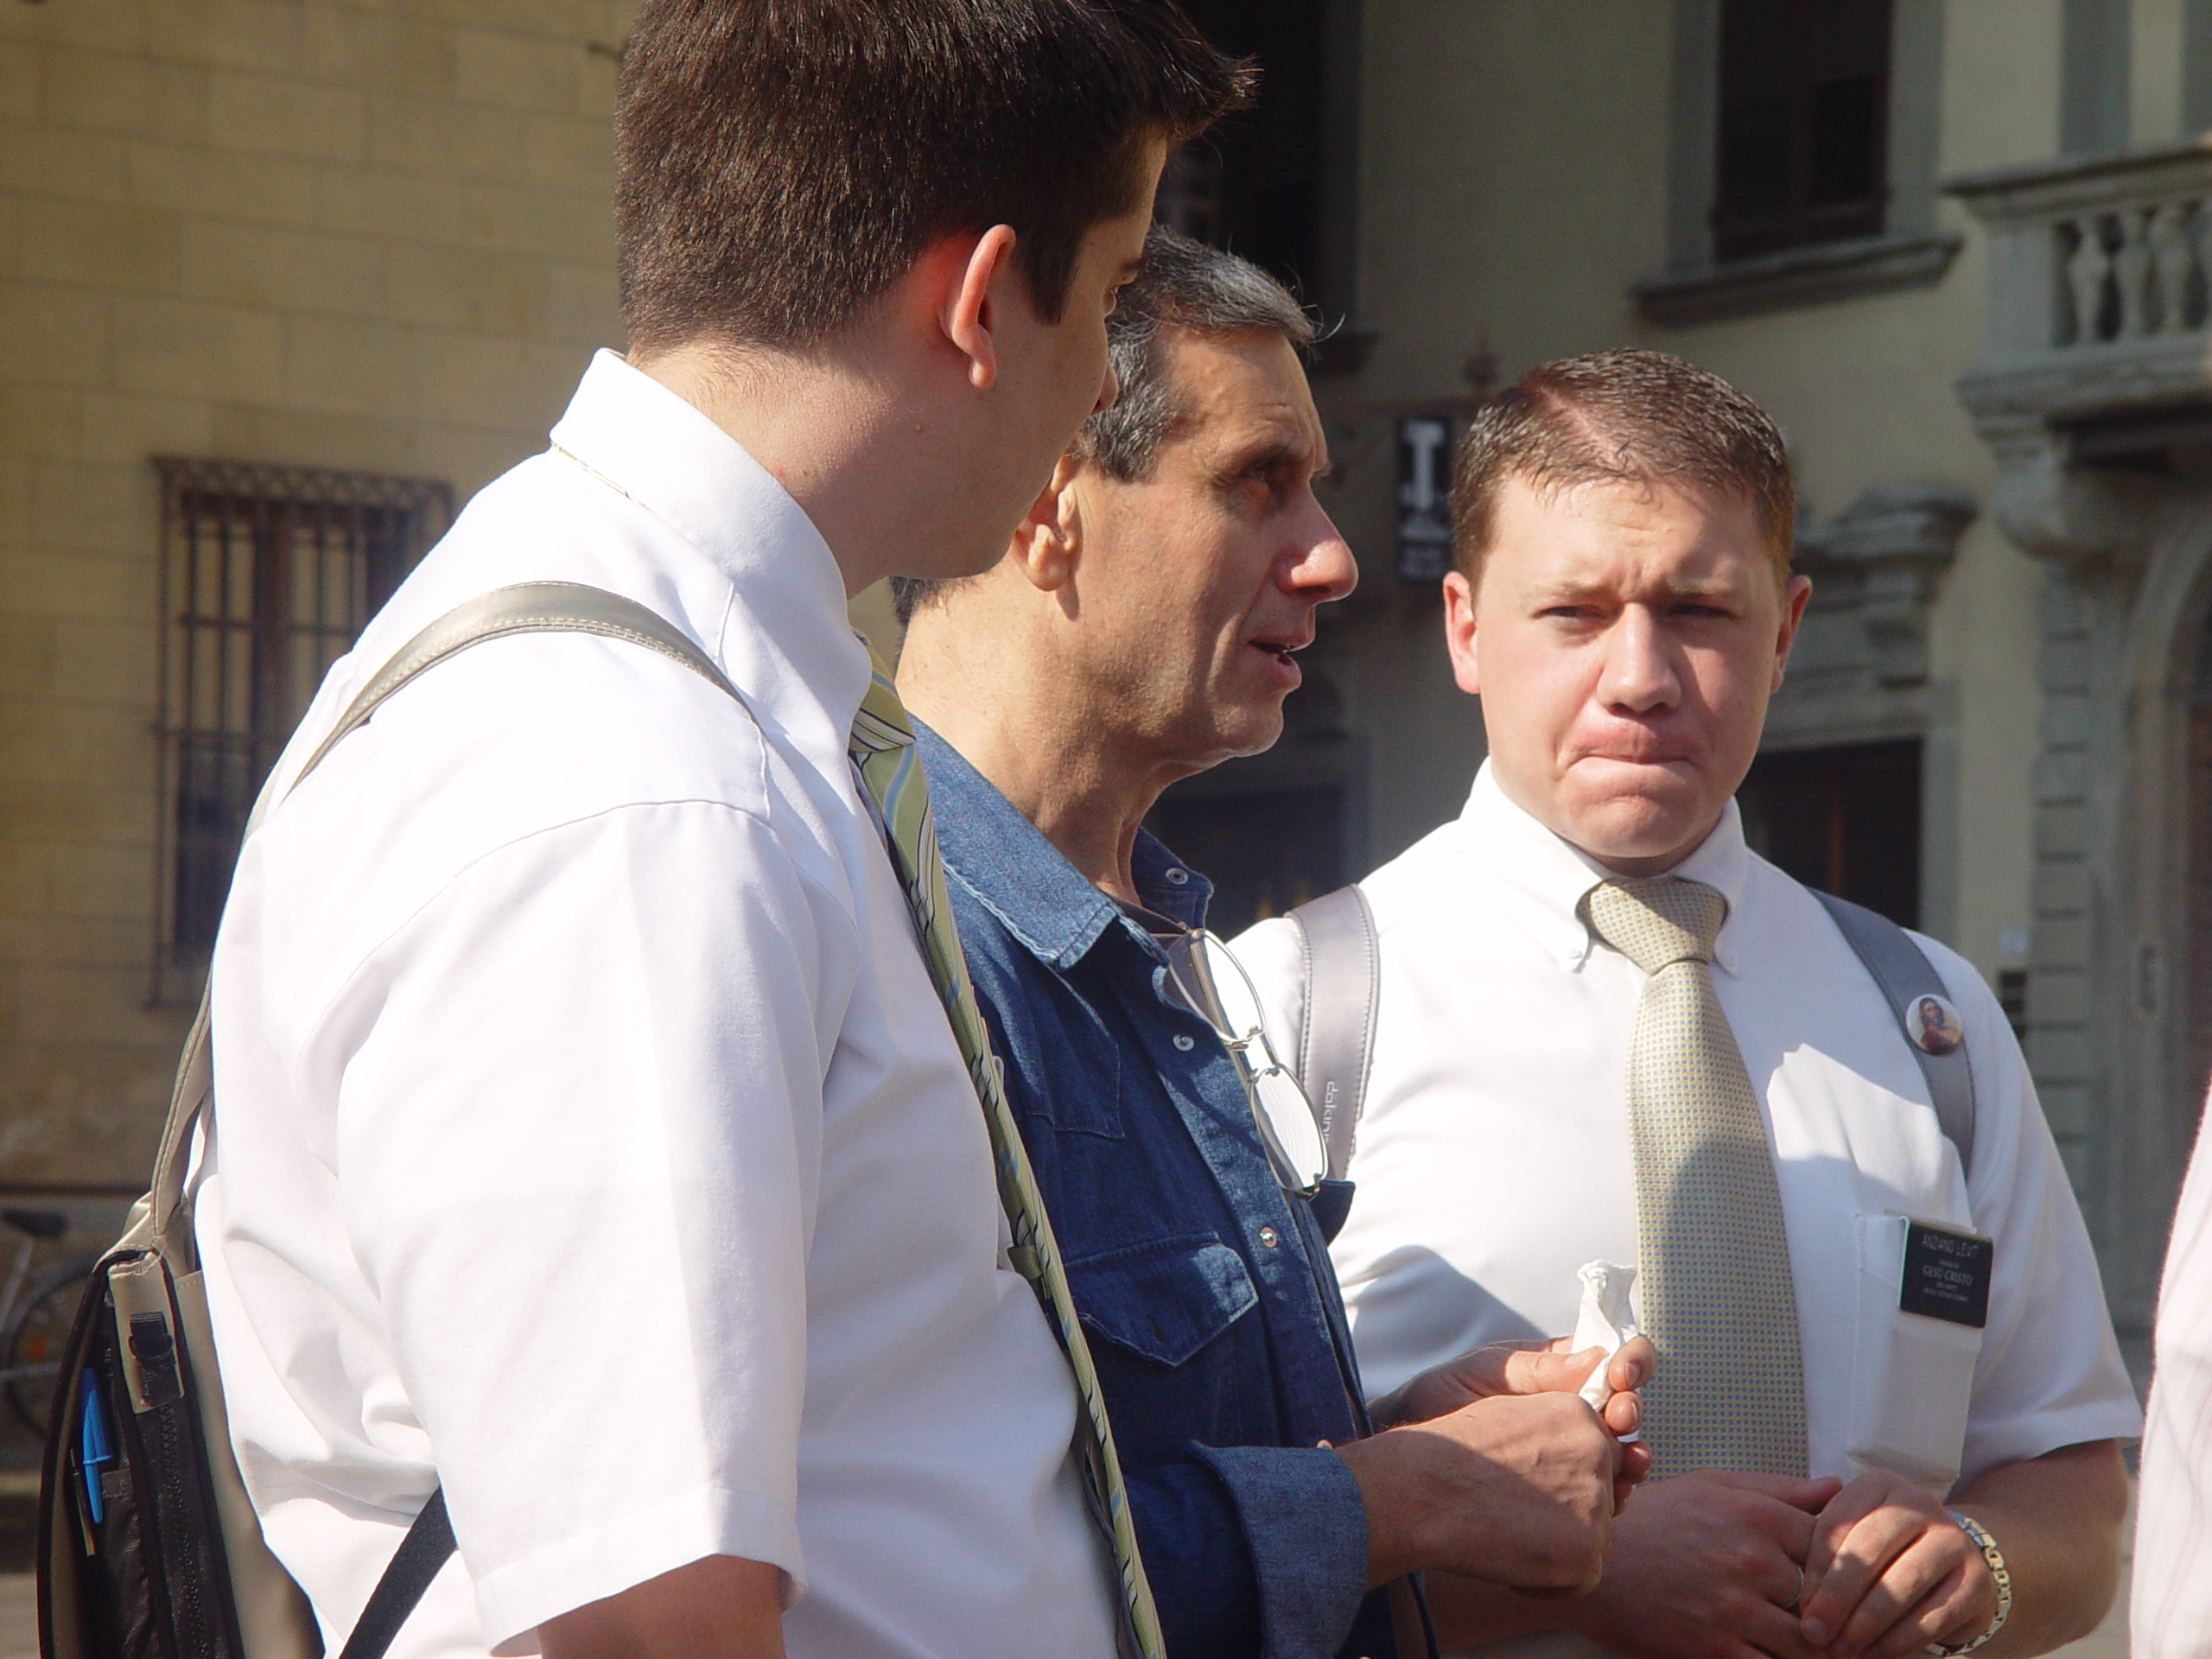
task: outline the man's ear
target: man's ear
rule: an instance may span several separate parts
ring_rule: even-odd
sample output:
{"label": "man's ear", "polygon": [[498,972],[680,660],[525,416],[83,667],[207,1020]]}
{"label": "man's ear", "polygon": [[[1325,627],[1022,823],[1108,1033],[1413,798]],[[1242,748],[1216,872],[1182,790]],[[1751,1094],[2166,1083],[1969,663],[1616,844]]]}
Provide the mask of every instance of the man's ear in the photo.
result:
{"label": "man's ear", "polygon": [[1084,524],[1081,492],[1075,486],[1084,465],[1071,452],[1062,454],[1050,480],[1036,499],[1014,535],[1009,556],[1033,587],[1046,593],[1058,590],[1073,578],[1084,547]]}
{"label": "man's ear", "polygon": [[1789,579],[1783,596],[1782,618],[1778,632],[1776,660],[1770,695],[1780,690],[1796,635],[1803,616],[1812,587],[1811,578],[1797,574]]}
{"label": "man's ear", "polygon": [[1476,646],[1477,628],[1474,588],[1465,575],[1457,569],[1448,572],[1442,580],[1444,600],[1444,625],[1455,682],[1460,690],[1471,695],[1481,694]]}
{"label": "man's ear", "polygon": [[999,343],[994,331],[1004,326],[999,300],[1007,282],[1019,278],[1013,262],[1017,234],[1009,226],[999,225],[982,233],[949,274],[943,288],[938,321],[942,333],[968,360],[968,378],[976,391],[987,391],[997,378]]}

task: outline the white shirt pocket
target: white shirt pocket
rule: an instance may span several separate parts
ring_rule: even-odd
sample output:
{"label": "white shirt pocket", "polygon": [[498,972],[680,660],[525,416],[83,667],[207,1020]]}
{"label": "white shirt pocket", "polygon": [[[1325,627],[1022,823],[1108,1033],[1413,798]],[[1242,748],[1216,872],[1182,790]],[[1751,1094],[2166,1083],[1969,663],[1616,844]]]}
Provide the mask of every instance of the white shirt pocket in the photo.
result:
{"label": "white shirt pocket", "polygon": [[1853,1389],[1847,1455],[1863,1466],[1886,1470],[1942,1496],[1958,1476],[1986,1312],[1993,1242],[1953,1227],[1922,1223],[1900,1215],[1856,1217],[1859,1265]]}

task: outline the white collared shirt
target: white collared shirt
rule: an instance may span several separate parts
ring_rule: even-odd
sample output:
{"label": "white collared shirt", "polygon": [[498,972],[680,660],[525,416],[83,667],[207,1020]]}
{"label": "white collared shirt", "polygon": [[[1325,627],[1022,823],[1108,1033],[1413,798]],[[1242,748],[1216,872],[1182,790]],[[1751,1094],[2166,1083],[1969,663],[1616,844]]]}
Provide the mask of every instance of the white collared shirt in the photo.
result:
{"label": "white collared shirt", "polygon": [[2130,1612],[2131,1650],[2137,1659],[2202,1659],[2212,1640],[2212,1111],[2203,1120],[2177,1208],[2160,1289],[2156,1324],[2154,1375],[2143,1451]]}
{"label": "white collared shirt", "polygon": [[[1585,1262],[1637,1263],[1637,1216],[1625,1102],[1629,1039],[1647,976],[1592,935],[1578,906],[1605,872],[1507,799],[1484,765],[1463,812],[1364,880],[1380,935],[1380,995],[1371,1078],[1351,1172],[1357,1192],[1334,1250],[1366,1384],[1376,1394],[1483,1342],[1573,1331]],[[1973,1227],[1997,1240],[1986,1325],[1974,1377],[1961,1478],[2070,1444],[2139,1433],[2140,1417],[2112,1333],[2086,1232],[2018,1050],[1996,1001],[1968,964],[1939,944],[1922,939],[1963,1017],[1975,1078],[1978,1122],[1971,1192],[1892,1010],[1814,895],[1745,847],[1733,804],[1710,837],[1673,874],[1713,886],[1730,901],[1712,976],[1769,1123],[1796,1293],[1812,1473],[1850,1478],[1860,1470],[1846,1453],[1861,1254],[1857,1217],[1894,1214]],[[1273,920],[1245,935],[1234,948],[1261,985],[1278,1047],[1297,1029],[1303,973],[1290,925]]]}
{"label": "white collared shirt", "polygon": [[525,636],[477,645],[401,690],[277,807],[243,855],[213,965],[218,1121],[197,1213],[233,1440],[271,1546],[308,1590],[335,1652],[416,1509],[442,1480],[461,1550],[392,1649],[396,1656],[531,1652],[543,1621],[712,1554],[773,1562],[791,1580],[785,1637],[793,1656],[1109,1656],[1111,1583],[1070,1455],[1077,1403],[1067,1368],[1030,1289],[1008,1265],[985,1128],[895,878],[847,763],[848,729],[870,674],[830,550],[789,494],[702,414],[613,355],[600,354],[554,435],[556,448],[488,486],[330,674],[278,769],[280,790],[369,675],[419,628],[469,595],[526,579],[588,582],[645,602],[701,643],[747,698],[744,709],[677,664],[627,644],[578,636]]}

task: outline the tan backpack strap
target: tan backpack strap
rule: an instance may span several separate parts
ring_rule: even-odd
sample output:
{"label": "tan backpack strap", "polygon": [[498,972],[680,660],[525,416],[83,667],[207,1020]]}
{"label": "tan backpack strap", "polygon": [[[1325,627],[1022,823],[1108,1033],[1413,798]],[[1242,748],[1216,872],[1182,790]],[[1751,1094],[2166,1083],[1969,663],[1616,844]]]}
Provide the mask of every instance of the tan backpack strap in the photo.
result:
{"label": "tan backpack strap", "polygon": [[193,1128],[200,1118],[212,1086],[212,1056],[209,1044],[210,994],[205,990],[184,1046],[156,1157],[150,1192],[155,1244],[168,1260],[184,1268],[197,1264],[196,1247],[191,1236],[190,1217],[181,1203]]}
{"label": "tan backpack strap", "polygon": [[[423,671],[476,644],[523,632],[579,632],[626,640],[678,660],[734,698],[740,695],[709,658],[669,622],[640,603],[587,585],[563,582],[541,582],[505,586],[465,601],[423,629],[369,681],[291,782],[292,788],[307,777],[340,741],[368,720],[381,702]],[[273,804],[264,792],[247,825],[248,836]]]}
{"label": "tan backpack strap", "polygon": [[[381,703],[418,675],[474,645],[517,633],[571,632],[621,639],[658,652],[684,664],[733,698],[743,701],[735,688],[700,647],[660,615],[637,601],[588,585],[563,582],[538,582],[502,587],[467,601],[426,626],[373,676],[286,787],[296,787],[342,739],[367,721]],[[205,993],[182,1054],[161,1141],[149,1195],[155,1237],[166,1257],[181,1267],[196,1266],[198,1258],[183,1194],[193,1132],[212,1090],[209,995]],[[241,838],[252,836],[276,800],[273,778],[255,804]]]}

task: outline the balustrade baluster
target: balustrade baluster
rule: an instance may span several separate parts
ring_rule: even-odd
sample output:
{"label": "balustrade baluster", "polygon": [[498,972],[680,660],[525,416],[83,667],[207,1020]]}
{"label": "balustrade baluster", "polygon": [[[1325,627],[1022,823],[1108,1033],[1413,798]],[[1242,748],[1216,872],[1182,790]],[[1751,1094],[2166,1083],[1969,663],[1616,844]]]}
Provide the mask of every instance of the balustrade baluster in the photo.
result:
{"label": "balustrade baluster", "polygon": [[2121,245],[2113,261],[2119,288],[2120,305],[2119,338],[2139,339],[2149,332],[2147,315],[2151,254],[2145,242],[2148,210],[2131,207],[2118,214],[2121,236]]}
{"label": "balustrade baluster", "polygon": [[2212,329],[2212,200],[2201,199],[2196,201],[2190,219],[2189,237],[2196,275],[2194,315],[2189,321],[2194,327]]}
{"label": "balustrade baluster", "polygon": [[2107,283],[2112,270],[2112,260],[2105,247],[2103,215],[2089,214],[2067,223],[2075,235],[2075,246],[2065,267],[2073,304],[2074,325],[2070,338],[2063,343],[2088,346],[2103,339],[2102,315]]}
{"label": "balustrade baluster", "polygon": [[2183,200],[2160,204],[2151,214],[2146,237],[2152,259],[2158,307],[2152,327],[2159,334],[2181,333],[2188,327],[2187,312],[2190,280],[2196,259],[2189,225],[2195,204]]}

